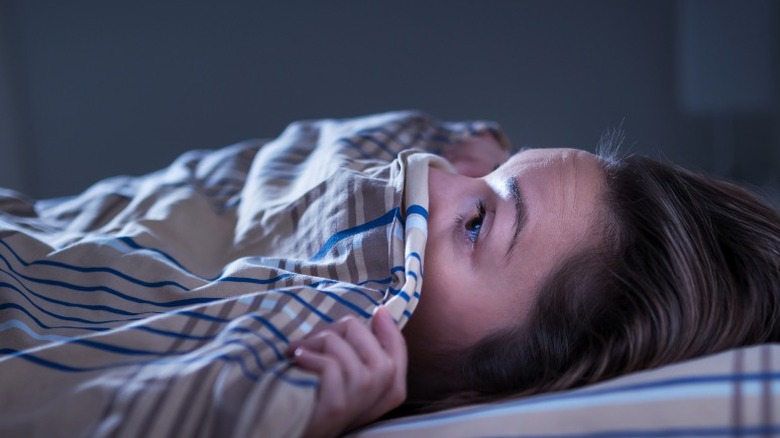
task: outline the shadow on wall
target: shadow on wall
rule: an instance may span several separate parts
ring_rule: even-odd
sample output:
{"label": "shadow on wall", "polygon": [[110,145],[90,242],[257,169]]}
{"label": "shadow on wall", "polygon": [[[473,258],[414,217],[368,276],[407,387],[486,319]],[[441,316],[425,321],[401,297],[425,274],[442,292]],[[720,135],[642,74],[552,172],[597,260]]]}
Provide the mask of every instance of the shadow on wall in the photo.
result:
{"label": "shadow on wall", "polygon": [[691,168],[719,172],[760,186],[780,185],[780,126],[777,79],[779,9],[772,0],[665,0],[628,2],[621,0],[454,1],[443,3],[352,2],[297,4],[240,0],[218,4],[196,4],[182,0],[159,2],[140,0],[129,4],[84,0],[70,2],[7,0],[0,3],[0,183],[38,198],[74,194],[101,178],[118,174],[142,174],[166,165],[179,154],[192,148],[214,148],[247,138],[276,136],[293,119],[345,117],[395,109],[418,108],[444,119],[486,118],[499,121],[518,146],[592,147],[606,129],[622,124],[636,152],[660,155]]}

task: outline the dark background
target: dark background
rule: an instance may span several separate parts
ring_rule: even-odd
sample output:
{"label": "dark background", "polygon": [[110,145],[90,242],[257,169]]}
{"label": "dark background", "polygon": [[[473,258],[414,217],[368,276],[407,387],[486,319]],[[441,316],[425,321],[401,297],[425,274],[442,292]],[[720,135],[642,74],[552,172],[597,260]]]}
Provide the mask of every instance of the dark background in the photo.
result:
{"label": "dark background", "polygon": [[0,0],[0,184],[39,198],[75,194],[101,178],[118,174],[141,174],[163,167],[184,151],[195,148],[217,148],[243,139],[275,136],[290,122],[298,119],[354,116],[396,109],[422,109],[441,119],[491,119],[500,122],[518,146],[554,146],[592,148],[606,129],[622,125],[633,150],[672,160],[688,167],[716,173],[757,186],[777,198],[780,185],[780,102],[777,84],[780,55],[780,4],[772,0],[694,0],[362,1],[114,1]]}

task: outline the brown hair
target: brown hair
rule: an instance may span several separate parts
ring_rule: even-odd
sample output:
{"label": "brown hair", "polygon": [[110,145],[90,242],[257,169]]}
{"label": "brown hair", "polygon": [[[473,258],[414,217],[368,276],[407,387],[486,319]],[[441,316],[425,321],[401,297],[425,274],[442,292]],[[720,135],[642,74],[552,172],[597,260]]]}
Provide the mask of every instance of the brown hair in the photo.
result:
{"label": "brown hair", "polygon": [[449,381],[461,382],[439,394],[433,408],[571,388],[601,381],[615,376],[750,344],[780,341],[780,214],[765,202],[739,186],[642,156],[632,155],[623,158],[604,158],[608,218],[604,226],[604,244],[579,252],[559,265],[541,287],[532,317],[521,326],[493,334],[462,354],[453,356],[445,370]]}

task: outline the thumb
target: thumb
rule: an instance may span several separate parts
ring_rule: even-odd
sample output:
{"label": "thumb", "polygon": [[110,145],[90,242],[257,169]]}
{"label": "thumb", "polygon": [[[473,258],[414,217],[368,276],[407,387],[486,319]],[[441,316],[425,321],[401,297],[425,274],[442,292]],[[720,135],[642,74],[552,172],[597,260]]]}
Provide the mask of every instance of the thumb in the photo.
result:
{"label": "thumb", "polygon": [[406,357],[407,353],[405,340],[397,324],[388,310],[384,307],[378,307],[373,316],[371,322],[372,331],[382,347],[393,359],[402,359],[402,364],[405,369],[406,366]]}

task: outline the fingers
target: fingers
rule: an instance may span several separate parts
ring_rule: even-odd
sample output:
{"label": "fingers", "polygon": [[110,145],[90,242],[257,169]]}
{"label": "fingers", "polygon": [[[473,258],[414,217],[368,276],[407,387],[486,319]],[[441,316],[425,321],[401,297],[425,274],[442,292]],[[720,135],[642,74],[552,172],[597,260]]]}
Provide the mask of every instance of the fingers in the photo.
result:
{"label": "fingers", "polygon": [[372,331],[388,358],[391,369],[387,371],[391,376],[389,384],[386,388],[385,396],[372,409],[373,413],[378,411],[380,415],[400,405],[406,399],[406,376],[408,361],[407,350],[404,337],[392,316],[384,307],[379,307],[371,321]]}
{"label": "fingers", "polygon": [[336,431],[344,431],[370,422],[402,403],[405,398],[407,358],[405,342],[399,328],[386,309],[380,308],[375,314],[369,327],[355,317],[348,317],[328,326],[322,330],[290,344],[288,352],[292,354],[298,366],[321,376],[314,413],[309,428],[329,429],[337,423],[341,425]]}
{"label": "fingers", "polygon": [[353,394],[347,390],[347,385],[340,361],[330,356],[300,347],[295,350],[294,357],[297,364],[304,369],[319,374],[320,380],[315,405],[305,431],[304,436],[312,438],[323,438],[339,436],[352,428],[356,418],[360,418],[363,411],[360,407],[356,407],[353,398]]}
{"label": "fingers", "polygon": [[330,330],[323,330],[305,339],[295,346],[295,350],[299,357],[301,351],[320,354],[335,360],[343,373],[345,380],[350,377],[352,381],[368,378],[365,375],[364,359],[357,348],[354,340],[350,341],[340,333]]}
{"label": "fingers", "polygon": [[363,363],[373,366],[382,361],[385,354],[382,348],[366,325],[354,317],[348,317],[327,326],[322,330],[311,334],[303,339],[290,344],[289,349],[293,351],[298,348],[304,348],[309,350],[332,355],[344,359],[344,363]]}

